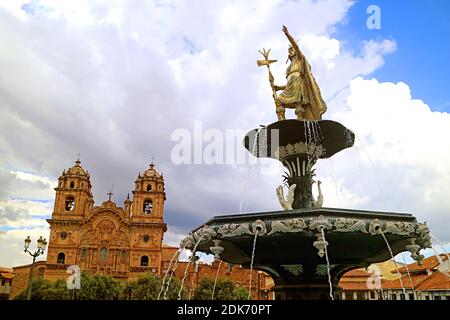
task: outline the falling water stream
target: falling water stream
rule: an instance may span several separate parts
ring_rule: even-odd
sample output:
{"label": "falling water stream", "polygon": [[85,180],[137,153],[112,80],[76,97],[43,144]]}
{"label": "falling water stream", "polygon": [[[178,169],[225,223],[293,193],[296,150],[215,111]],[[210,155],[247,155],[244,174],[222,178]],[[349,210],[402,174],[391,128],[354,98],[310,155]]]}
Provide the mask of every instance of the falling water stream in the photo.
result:
{"label": "falling water stream", "polygon": [[384,190],[381,185],[380,182],[378,173],[376,169],[375,163],[369,155],[362,147],[363,145],[360,138],[359,137],[356,133],[354,133],[356,138],[359,143],[361,147],[359,147],[355,144],[353,149],[356,151],[359,156],[359,159],[363,165],[364,168],[366,169],[364,162],[361,156],[361,151],[367,158],[370,166],[373,172],[373,180],[370,180],[371,184],[375,183],[376,188],[380,195],[385,195],[386,193],[382,191]]}
{"label": "falling water stream", "polygon": [[170,285],[170,283],[175,272],[177,268],[178,262],[182,251],[186,249],[185,248],[184,246],[179,252],[178,258],[175,261],[175,263],[171,271],[171,273],[167,282],[166,287],[164,293],[164,300],[167,300],[167,295]]}
{"label": "falling water stream", "polygon": [[163,293],[165,284],[166,284],[166,280],[167,276],[171,270],[172,265],[174,260],[177,255],[181,254],[181,253],[184,248],[179,248],[172,257],[169,264],[167,271],[164,276],[163,279],[161,287],[161,289],[158,295],[157,300],[160,300],[161,294]]}
{"label": "falling water stream", "polygon": [[[239,209],[239,214],[241,214],[242,213],[244,201],[247,194],[249,183],[251,173],[253,166],[250,162],[247,173],[247,176],[245,182],[244,188],[241,199]],[[259,128],[258,128],[255,135],[255,139],[254,139],[252,148],[251,153],[252,154],[254,155],[258,140],[260,132],[263,128],[261,127]]]}
{"label": "falling water stream", "polygon": [[222,264],[222,261],[220,261],[218,267],[215,277],[212,293],[211,298],[212,301],[214,298],[214,297],[216,286],[218,279],[219,272]]}
{"label": "falling water stream", "polygon": [[[444,275],[450,278],[450,255],[448,254],[448,250],[443,246],[441,240],[438,238],[433,234],[430,235],[438,242],[438,244],[442,249],[444,256],[445,254],[447,258],[446,263],[447,261],[447,266],[446,270],[443,270],[446,272],[442,272]],[[437,252],[433,246],[432,248],[433,250],[438,260],[439,260],[440,255]]]}
{"label": "falling water stream", "polygon": [[338,186],[336,175],[335,171],[334,166],[330,158],[328,158],[328,160],[330,164],[332,175],[332,176],[335,186],[336,197],[339,205],[341,208],[341,203],[338,190],[339,189]]}
{"label": "falling water stream", "polygon": [[[194,285],[194,277],[192,277],[191,283],[189,291],[188,300],[191,300],[192,293]],[[196,275],[198,272],[198,268],[199,266],[197,262],[195,265],[195,271],[194,271]],[[199,254],[199,260],[200,258],[201,254],[200,256]]]}
{"label": "falling water stream", "polygon": [[382,300],[386,300],[382,286],[381,279],[382,278],[378,275],[379,282],[380,286],[380,291],[382,298]]}
{"label": "falling water stream", "polygon": [[189,259],[185,269],[183,278],[181,284],[178,294],[178,300],[181,300],[182,296],[182,292],[187,275],[189,267],[195,256],[197,248],[203,238],[201,235],[195,244],[195,245],[192,251],[192,255]]}
{"label": "falling water stream", "polygon": [[259,230],[260,229],[256,229],[253,244],[252,254],[250,268],[250,274],[249,289],[248,300],[252,299],[251,298],[252,286],[253,265],[254,259],[256,246],[256,242]]}
{"label": "falling water stream", "polygon": [[403,253],[400,253],[401,256],[403,260],[405,268],[406,268],[407,273],[413,294],[415,300],[417,299],[417,295],[412,281],[408,266],[404,257]]}
{"label": "falling water stream", "polygon": [[382,236],[386,244],[391,256],[392,260],[393,261],[396,268],[397,273],[399,277],[399,281],[402,288],[402,290],[406,298],[406,292],[405,288],[403,284],[402,277],[397,264],[394,258],[394,256],[391,248],[388,241],[385,236],[380,227],[378,230]]}
{"label": "falling water stream", "polygon": [[[330,270],[330,266],[327,249],[327,245],[325,245],[324,248],[326,260],[327,266],[327,272],[329,287],[329,297],[330,295],[331,300],[334,300],[332,288],[332,284]],[[325,238],[324,228],[321,228],[321,233],[324,241],[326,241]]]}

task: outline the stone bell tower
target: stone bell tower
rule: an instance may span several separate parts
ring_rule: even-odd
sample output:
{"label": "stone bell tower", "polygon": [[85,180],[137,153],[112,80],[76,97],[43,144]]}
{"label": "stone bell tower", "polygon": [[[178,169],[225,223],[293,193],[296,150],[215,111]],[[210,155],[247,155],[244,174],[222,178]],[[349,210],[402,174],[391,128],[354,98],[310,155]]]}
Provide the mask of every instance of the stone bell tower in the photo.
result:
{"label": "stone bell tower", "polygon": [[50,225],[50,235],[47,258],[47,267],[46,276],[51,278],[54,277],[61,277],[61,270],[65,271],[68,265],[77,264],[77,253],[78,237],[81,231],[81,224],[93,207],[94,203],[89,173],[80,166],[81,162],[77,159],[74,166],[66,170],[64,170],[58,180],[58,184],[55,189],[56,193],[53,213],[52,218],[46,220]]}
{"label": "stone bell tower", "polygon": [[82,219],[87,211],[93,207],[94,201],[91,189],[90,174],[81,167],[81,162],[77,159],[74,166],[66,170],[64,170],[58,180],[58,186],[55,188],[56,194],[52,219],[77,220]]}
{"label": "stone bell tower", "polygon": [[164,203],[166,198],[163,175],[159,173],[155,170],[155,166],[152,162],[147,170],[143,174],[139,173],[138,177],[135,182],[135,189],[133,192],[133,198],[131,206],[131,221],[136,222],[145,222],[162,223],[163,219]]}
{"label": "stone bell tower", "polygon": [[132,192],[133,196],[132,200],[127,199],[125,202],[125,208],[129,207],[129,220],[133,231],[131,242],[133,245],[131,252],[130,272],[140,272],[149,271],[160,274],[161,270],[161,255],[163,236],[167,228],[163,220],[164,204],[166,198],[163,175],[159,173],[155,170],[155,166],[152,161],[149,167],[143,174],[139,173],[135,183],[135,188]]}

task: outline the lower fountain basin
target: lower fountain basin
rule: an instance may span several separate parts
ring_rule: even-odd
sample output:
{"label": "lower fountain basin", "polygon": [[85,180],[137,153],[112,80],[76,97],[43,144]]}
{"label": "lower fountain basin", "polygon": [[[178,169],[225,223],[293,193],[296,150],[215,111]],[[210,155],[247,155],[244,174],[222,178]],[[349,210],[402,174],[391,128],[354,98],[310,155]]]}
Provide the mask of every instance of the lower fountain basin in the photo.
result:
{"label": "lower fountain basin", "polygon": [[[390,248],[394,256],[403,251],[410,251],[412,258],[420,262],[423,258],[419,250],[431,247],[429,229],[425,223],[419,223],[411,214],[327,208],[320,208],[220,216],[216,216],[203,225],[193,230],[189,236],[182,241],[182,246],[191,250],[214,254],[216,258],[229,263],[250,266],[256,232],[256,249],[254,253],[253,268],[267,272],[273,277],[278,299],[294,299],[298,298],[313,299],[327,296],[328,280],[326,271],[329,267],[331,284],[336,290],[340,278],[346,271],[356,268],[366,267],[373,263],[382,262],[391,258]],[[327,252],[329,264],[325,261]],[[388,248],[384,236],[389,244]]]}

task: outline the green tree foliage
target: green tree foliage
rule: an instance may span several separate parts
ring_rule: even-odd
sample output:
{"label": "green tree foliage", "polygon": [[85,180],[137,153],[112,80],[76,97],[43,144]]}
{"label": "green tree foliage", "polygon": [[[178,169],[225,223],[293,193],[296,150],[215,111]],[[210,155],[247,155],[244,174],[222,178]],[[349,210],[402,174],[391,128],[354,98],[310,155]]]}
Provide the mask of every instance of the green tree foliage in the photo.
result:
{"label": "green tree foliage", "polygon": [[[141,276],[136,280],[128,282],[124,290],[123,295],[124,299],[137,300],[156,300],[161,290],[162,282],[161,278],[152,274],[145,274]],[[166,297],[170,300],[174,300],[178,299],[178,293],[181,285],[181,281],[173,276],[170,281],[169,287],[167,291]],[[169,281],[169,277],[167,277],[163,292],[160,297],[161,300],[164,299],[164,293],[166,289],[166,286]],[[186,291],[187,290],[183,289],[182,294],[182,298],[185,299],[186,297]]]}
{"label": "green tree foliage", "polygon": [[[52,283],[50,281],[46,280],[41,277],[35,277],[32,282],[32,290],[31,299],[34,300],[42,300],[46,299],[47,293],[48,290],[52,287]],[[26,288],[20,292],[14,299],[19,300],[25,300],[27,296],[27,288]]]}
{"label": "green tree foliage", "polygon": [[83,300],[117,300],[121,297],[124,285],[120,281],[115,279],[110,276],[97,274],[93,275],[82,273],[81,278],[81,288],[78,290],[76,290],[76,299]]}
{"label": "green tree foliage", "polygon": [[195,291],[194,296],[194,300],[211,300],[212,295],[214,289],[214,296],[214,300],[246,300],[248,296],[248,292],[245,288],[241,287],[237,287],[230,279],[218,279],[216,284],[215,291],[214,288],[214,279],[202,278],[199,283]]}
{"label": "green tree foliage", "polygon": [[[88,300],[112,300],[120,298],[123,290],[123,286],[121,283],[110,276],[98,275],[91,275],[83,273],[81,276],[81,289],[75,291],[75,299]],[[34,300],[68,300],[72,299],[73,290],[67,288],[67,283],[65,279],[60,279],[56,281],[49,281],[40,277],[33,280],[31,299]],[[21,293],[16,296],[15,299],[22,300],[26,299],[27,289],[24,289]]]}
{"label": "green tree foliage", "polygon": [[[73,297],[77,300],[116,300],[120,299],[129,300],[156,300],[161,289],[162,283],[162,278],[149,273],[142,275],[137,279],[124,284],[118,280],[106,275],[92,275],[85,273],[81,273],[81,288],[76,290],[74,295],[73,290],[67,288],[66,278],[55,281],[46,280],[41,277],[36,277],[33,281],[31,300],[69,300]],[[181,286],[181,282],[178,278],[172,277],[166,295],[167,299],[172,300],[178,299],[178,293]],[[26,299],[26,288],[14,298],[22,300]],[[184,288],[182,292],[182,299],[187,299],[186,289]],[[163,293],[159,299],[164,299]],[[167,283],[169,278],[166,278],[166,285]],[[164,291],[166,290],[166,286],[164,286]]]}

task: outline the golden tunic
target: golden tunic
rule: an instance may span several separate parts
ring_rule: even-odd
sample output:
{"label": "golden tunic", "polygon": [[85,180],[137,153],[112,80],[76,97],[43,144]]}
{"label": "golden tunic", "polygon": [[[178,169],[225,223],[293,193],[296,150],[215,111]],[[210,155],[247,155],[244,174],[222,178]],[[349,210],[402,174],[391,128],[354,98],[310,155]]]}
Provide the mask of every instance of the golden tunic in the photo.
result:
{"label": "golden tunic", "polygon": [[320,90],[311,72],[309,63],[308,63],[303,55],[297,56],[292,59],[292,61],[286,70],[287,84],[284,90],[280,93],[276,99],[284,108],[294,108],[298,105],[305,109],[301,117],[306,120],[320,120],[323,113],[327,110],[327,106],[321,96]]}
{"label": "golden tunic", "polygon": [[285,89],[278,95],[277,100],[283,104],[286,105],[301,104],[305,104],[309,103],[308,97],[305,93],[305,90],[303,81],[304,73],[302,69],[302,65],[301,61],[296,56],[288,67],[286,71],[287,84]]}

